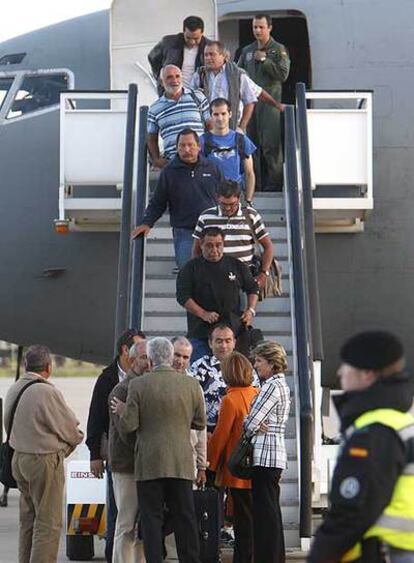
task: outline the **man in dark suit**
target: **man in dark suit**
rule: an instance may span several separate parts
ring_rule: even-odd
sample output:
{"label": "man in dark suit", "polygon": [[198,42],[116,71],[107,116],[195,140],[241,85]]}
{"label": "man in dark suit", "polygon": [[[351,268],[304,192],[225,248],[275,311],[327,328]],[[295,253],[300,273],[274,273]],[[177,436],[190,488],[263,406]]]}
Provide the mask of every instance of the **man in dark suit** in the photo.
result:
{"label": "man in dark suit", "polygon": [[186,374],[173,370],[174,349],[170,341],[162,337],[152,338],[148,343],[147,351],[152,371],[130,382],[126,405],[115,398],[112,402],[113,411],[120,415],[119,426],[125,432],[137,432],[137,442],[135,448],[135,479],[137,483],[138,499],[141,515],[146,563],[163,563],[163,512],[165,503],[172,516],[179,560],[183,563],[200,563],[199,554],[198,532],[192,493],[192,484],[194,480],[194,462],[190,436],[191,429],[202,430],[206,427],[205,408],[201,388],[198,382]]}
{"label": "man in dark suit", "polygon": [[[90,451],[90,471],[98,478],[102,478],[105,469],[106,449],[109,427],[108,397],[114,387],[125,378],[130,368],[129,349],[135,342],[145,339],[144,333],[135,329],[129,329],[122,333],[117,343],[117,354],[111,363],[102,372],[97,379],[94,388],[88,415],[86,444]],[[112,480],[110,471],[107,471],[107,523],[105,557],[108,562],[112,562],[113,541],[117,511],[114,498]]]}

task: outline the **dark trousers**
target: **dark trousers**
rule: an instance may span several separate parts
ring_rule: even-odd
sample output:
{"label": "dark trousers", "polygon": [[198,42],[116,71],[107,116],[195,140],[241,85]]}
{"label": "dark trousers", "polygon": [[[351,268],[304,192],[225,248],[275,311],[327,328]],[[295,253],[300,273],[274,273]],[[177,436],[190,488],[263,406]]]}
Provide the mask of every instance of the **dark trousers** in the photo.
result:
{"label": "dark trousers", "polygon": [[106,523],[106,529],[105,558],[108,563],[112,563],[114,536],[116,524],[117,514],[117,508],[115,500],[113,487],[112,474],[107,465],[106,467],[107,477],[106,506],[107,508]]}
{"label": "dark trousers", "polygon": [[253,557],[253,525],[252,502],[252,491],[248,489],[242,489],[230,488],[231,496],[233,500],[233,518],[235,541],[233,556],[233,563],[252,563]]}
{"label": "dark trousers", "polygon": [[253,469],[252,484],[253,510],[254,552],[254,558],[256,563],[285,563],[285,550],[282,519],[279,501],[280,495],[279,481],[283,470],[279,469],[255,466]]}
{"label": "dark trousers", "polygon": [[180,563],[200,563],[199,554],[199,543],[191,480],[168,478],[137,482],[138,502],[141,516],[146,563],[163,563],[163,537],[164,505],[166,504],[172,516],[178,556]]}

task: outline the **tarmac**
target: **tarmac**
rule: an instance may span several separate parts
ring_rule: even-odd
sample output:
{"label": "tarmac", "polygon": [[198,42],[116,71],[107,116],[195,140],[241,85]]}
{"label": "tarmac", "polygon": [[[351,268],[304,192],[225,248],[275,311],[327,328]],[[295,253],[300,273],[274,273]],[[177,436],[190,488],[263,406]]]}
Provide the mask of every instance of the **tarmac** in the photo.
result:
{"label": "tarmac", "polygon": [[[19,494],[17,490],[10,490],[7,509],[0,507],[0,563],[17,563],[18,543],[18,504]],[[67,402],[77,416],[81,428],[85,433],[90,400],[96,378],[55,378],[50,379],[62,392]],[[104,552],[104,541],[96,537],[94,541],[95,555],[93,561],[105,561]],[[67,563],[65,535],[63,528],[61,537],[59,553],[57,563]],[[0,397],[4,399],[8,389],[14,380],[10,378],[0,378]],[[232,550],[225,548],[222,552],[222,563],[232,563]],[[287,556],[287,560],[305,561],[303,553],[292,553]],[[167,561],[178,561],[171,550],[171,555]]]}

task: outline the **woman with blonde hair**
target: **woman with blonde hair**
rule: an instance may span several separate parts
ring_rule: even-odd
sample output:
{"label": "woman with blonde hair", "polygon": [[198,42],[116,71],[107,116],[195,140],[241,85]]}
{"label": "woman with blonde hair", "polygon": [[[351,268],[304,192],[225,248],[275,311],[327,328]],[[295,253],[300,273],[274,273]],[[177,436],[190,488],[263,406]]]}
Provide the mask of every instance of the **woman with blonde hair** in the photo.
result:
{"label": "woman with blonde hair", "polygon": [[253,533],[252,512],[251,481],[236,478],[230,472],[227,465],[229,458],[241,435],[244,419],[249,411],[253,399],[257,396],[258,390],[252,386],[253,378],[253,370],[249,361],[241,353],[234,352],[221,362],[222,376],[227,386],[226,393],[222,400],[217,425],[208,444],[208,454],[209,468],[216,473],[216,485],[229,488],[233,500],[235,541],[233,559],[233,563],[251,563],[253,556]]}
{"label": "woman with blonde hair", "polygon": [[261,390],[244,423],[244,428],[253,445],[253,468],[252,483],[254,550],[254,560],[259,563],[285,563],[285,551],[282,519],[279,501],[280,491],[279,482],[282,472],[287,466],[287,458],[284,435],[290,408],[290,390],[286,382],[284,373],[287,369],[287,357],[283,346],[275,342],[263,341],[254,349],[255,367],[262,384]]}

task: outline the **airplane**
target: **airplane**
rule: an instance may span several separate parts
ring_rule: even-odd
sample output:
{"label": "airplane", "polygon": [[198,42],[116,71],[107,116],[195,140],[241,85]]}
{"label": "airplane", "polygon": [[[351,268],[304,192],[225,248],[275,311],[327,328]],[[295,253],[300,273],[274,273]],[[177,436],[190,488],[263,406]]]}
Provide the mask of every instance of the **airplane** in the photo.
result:
{"label": "airplane", "polygon": [[[60,142],[62,107],[59,103],[59,93],[94,92],[125,91],[130,83],[138,83],[140,105],[147,105],[155,99],[155,86],[146,58],[148,51],[164,34],[180,32],[183,18],[190,13],[185,1],[176,0],[173,12],[165,0],[158,0],[145,7],[132,0],[114,0],[111,9],[66,21],[0,43],[0,182],[2,201],[0,216],[0,257],[3,269],[0,285],[0,339],[24,345],[42,341],[57,354],[100,363],[109,362],[113,349],[119,241],[119,214],[116,228],[89,230],[79,225],[66,235],[56,234],[54,221],[59,215]],[[350,97],[372,99],[372,144],[371,197],[369,204],[344,211],[334,206],[350,186],[314,185],[317,263],[324,356],[321,367],[323,387],[335,388],[339,346],[346,337],[360,330],[382,328],[397,332],[405,343],[409,365],[413,361],[414,338],[409,325],[413,307],[411,295],[414,277],[411,210],[414,199],[412,184],[414,134],[411,127],[412,39],[410,24],[414,15],[414,7],[409,0],[401,0],[396,11],[384,0],[359,2],[295,0],[270,2],[266,0],[196,0],[190,10],[205,19],[207,37],[219,37],[233,53],[253,40],[250,21],[260,11],[272,15],[274,37],[288,48],[292,62],[291,74],[283,89],[283,103],[295,104],[295,83],[303,82],[310,94],[308,109],[320,104],[329,111],[347,109]],[[363,200],[367,189],[354,183],[345,198]],[[340,159],[343,146],[332,144],[332,152],[322,153],[321,160]],[[105,196],[120,199],[119,185],[106,186]],[[90,186],[79,187],[84,197],[95,193]],[[369,121],[365,131],[369,141],[371,128]],[[347,142],[358,147],[357,138]],[[327,103],[318,93],[326,94]]]}
{"label": "airplane", "polygon": [[[81,90],[103,90],[116,86],[125,88],[131,79],[138,81],[149,68],[145,58],[148,50],[162,35],[178,31],[187,8],[180,6],[166,18],[161,17],[163,5],[157,2],[153,10],[134,7],[134,2],[113,2],[112,11],[124,19],[133,9],[141,18],[132,24],[131,35],[136,31],[134,62],[122,78],[123,63],[110,65],[126,49],[110,43],[110,11],[102,11],[63,22],[0,43],[0,182],[5,199],[1,209],[1,257],[5,273],[2,277],[0,339],[26,345],[34,341],[46,342],[56,354],[98,362],[107,361],[111,353],[113,335],[118,241],[115,233],[77,233],[67,237],[57,237],[52,226],[56,215],[59,156],[57,99],[39,102],[36,111],[29,111],[33,98],[29,92],[37,80],[50,81],[54,95],[65,87]],[[271,9],[266,2],[239,1],[195,4],[193,10],[205,16],[207,36],[220,36],[232,52],[252,41],[251,18],[258,10],[272,14],[275,37],[289,48],[293,68],[283,91],[283,101],[293,103],[295,83],[301,81],[314,90],[374,90],[374,162],[375,208],[366,224],[364,235],[342,234],[317,235],[317,251],[325,358],[323,372],[326,382],[333,384],[337,349],[344,337],[355,330],[378,326],[388,327],[401,335],[409,352],[413,347],[409,327],[409,314],[403,315],[411,303],[412,262],[409,211],[412,133],[409,124],[410,57],[408,23],[413,8],[407,0],[388,18],[389,5],[382,1],[344,4],[338,0],[328,5],[302,0],[272,3]],[[398,35],[398,42],[390,41]]]}

